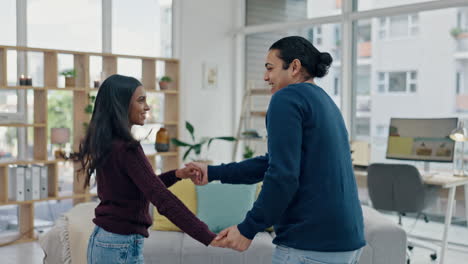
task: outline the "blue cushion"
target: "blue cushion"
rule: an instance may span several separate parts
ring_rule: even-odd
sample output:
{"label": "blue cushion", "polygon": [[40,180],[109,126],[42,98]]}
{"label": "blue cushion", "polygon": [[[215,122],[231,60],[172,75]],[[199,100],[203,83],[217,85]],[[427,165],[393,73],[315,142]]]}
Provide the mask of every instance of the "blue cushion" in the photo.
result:
{"label": "blue cushion", "polygon": [[247,213],[252,207],[254,202],[257,185],[240,185],[222,184],[216,181],[204,186],[196,186],[197,198],[197,215],[199,219],[206,223],[211,231],[217,233],[228,227],[241,223],[244,219]]}

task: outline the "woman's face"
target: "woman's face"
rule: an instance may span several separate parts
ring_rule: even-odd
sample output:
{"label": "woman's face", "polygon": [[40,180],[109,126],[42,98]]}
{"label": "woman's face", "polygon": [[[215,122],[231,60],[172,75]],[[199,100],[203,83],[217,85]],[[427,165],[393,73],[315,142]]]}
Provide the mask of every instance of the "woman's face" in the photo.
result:
{"label": "woman's face", "polygon": [[146,98],[146,94],[145,90],[143,86],[138,86],[132,96],[129,107],[129,119],[130,125],[144,125],[144,122],[146,118],[146,114],[150,109],[150,108],[147,103]]}

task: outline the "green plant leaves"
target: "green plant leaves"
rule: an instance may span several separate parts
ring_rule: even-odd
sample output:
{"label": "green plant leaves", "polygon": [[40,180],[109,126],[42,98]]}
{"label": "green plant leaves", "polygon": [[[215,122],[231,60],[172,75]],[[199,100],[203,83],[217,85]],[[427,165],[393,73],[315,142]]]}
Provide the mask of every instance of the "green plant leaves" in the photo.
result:
{"label": "green plant leaves", "polygon": [[171,141],[174,145],[184,147],[192,147],[192,145],[188,143],[186,143],[177,139],[173,138],[172,137]]}
{"label": "green plant leaves", "polygon": [[187,121],[186,122],[186,128],[189,132],[192,138],[193,142],[195,142],[194,132],[194,128],[192,124]]}

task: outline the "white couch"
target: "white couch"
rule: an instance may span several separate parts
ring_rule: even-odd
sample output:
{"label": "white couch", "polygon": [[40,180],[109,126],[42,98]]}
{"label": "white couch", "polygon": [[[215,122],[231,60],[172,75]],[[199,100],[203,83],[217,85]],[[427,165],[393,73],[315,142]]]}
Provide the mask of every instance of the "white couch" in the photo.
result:
{"label": "white couch", "polygon": [[[270,264],[274,247],[271,241],[275,234],[265,233],[259,233],[255,238],[251,246],[247,251],[240,253],[229,249],[206,247],[184,233],[176,232],[157,231],[151,230],[149,238],[145,240],[144,255],[145,263],[172,264],[219,264]],[[360,260],[359,264],[394,264],[405,263],[406,243],[406,234],[403,229],[373,209],[365,206],[363,208],[365,223],[365,234],[367,242]],[[71,246],[67,241],[67,229],[74,229],[68,225],[71,221],[66,217],[62,217],[51,230],[40,237],[40,243],[45,252],[46,256],[44,263],[73,263],[71,255],[86,256],[85,246],[77,246],[78,250],[84,252],[75,252],[71,254],[75,248],[66,248]],[[94,215],[95,203],[80,204],[80,221],[91,221]],[[83,232],[79,239],[83,239],[92,230],[84,230],[80,229],[73,232]],[[88,241],[81,241],[82,244]]]}

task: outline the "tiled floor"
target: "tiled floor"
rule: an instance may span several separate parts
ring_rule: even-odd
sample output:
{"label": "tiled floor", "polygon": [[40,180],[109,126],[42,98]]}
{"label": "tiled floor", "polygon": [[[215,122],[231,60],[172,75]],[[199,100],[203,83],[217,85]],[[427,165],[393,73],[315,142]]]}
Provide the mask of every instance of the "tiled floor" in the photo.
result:
{"label": "tiled floor", "polygon": [[[19,244],[4,247],[0,247],[0,263],[5,264],[23,264],[42,263],[44,253],[37,242],[33,242],[29,243]],[[446,264],[463,264],[468,263],[468,226],[457,226],[455,225],[451,227],[449,236],[450,241],[461,244],[465,244],[466,246],[450,246],[446,260]],[[405,218],[403,221],[404,226],[406,230],[412,230],[411,234],[437,239],[440,239],[442,235],[443,225],[444,224],[433,222],[426,223],[420,219],[414,226],[414,219]],[[418,264],[439,263],[431,261],[429,254],[432,253],[426,249],[414,248],[411,260],[411,264]],[[393,216],[389,216],[393,220],[398,220]]]}

